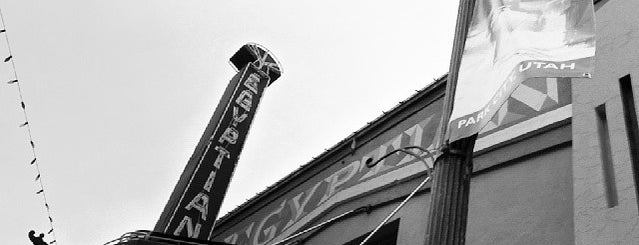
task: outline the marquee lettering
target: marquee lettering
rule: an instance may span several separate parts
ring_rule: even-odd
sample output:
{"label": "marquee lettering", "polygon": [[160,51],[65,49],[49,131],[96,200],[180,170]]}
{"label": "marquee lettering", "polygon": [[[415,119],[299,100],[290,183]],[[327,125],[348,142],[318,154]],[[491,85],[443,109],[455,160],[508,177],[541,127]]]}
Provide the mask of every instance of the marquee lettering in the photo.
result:
{"label": "marquee lettering", "polygon": [[182,232],[186,226],[187,234],[187,236],[193,238],[198,238],[201,227],[201,224],[199,223],[196,224],[195,229],[194,229],[191,218],[187,216],[184,216],[182,220],[174,232],[173,235],[177,236],[182,234]]}
{"label": "marquee lettering", "polygon": [[244,92],[243,90],[238,98],[237,97],[236,103],[241,106],[241,107],[247,111],[250,111],[252,104],[252,92],[251,94],[250,90],[244,90]]}
{"label": "marquee lettering", "polygon": [[217,169],[219,169],[223,159],[226,158],[230,158],[230,152],[223,147],[221,146],[216,146],[215,149],[217,152],[218,150],[218,154],[214,163],[214,167]]}
{"label": "marquee lettering", "polygon": [[361,168],[359,168],[361,161],[355,161],[350,164],[346,167],[341,169],[324,180],[329,183],[328,189],[325,194],[319,202],[324,202],[335,194],[337,189],[351,179],[357,172]]}
{"label": "marquee lettering", "polygon": [[[215,159],[212,163],[213,167],[199,193],[190,199],[190,202],[183,208],[188,211],[196,210],[198,213],[187,212],[173,232],[175,236],[184,235],[185,231],[187,236],[193,238],[198,238],[203,221],[207,221],[209,213],[209,208],[210,194],[216,178],[218,170],[222,167],[226,160],[231,159],[231,153],[228,149],[229,146],[237,143],[242,136],[236,128],[242,124],[247,118],[253,104],[253,96],[258,93],[258,85],[260,81],[260,76],[256,73],[251,73],[242,85],[246,88],[242,90],[235,101],[236,106],[232,106],[231,120],[229,120],[229,125],[225,125],[224,131],[219,136],[216,141],[213,134],[200,158],[200,164],[204,164],[203,161],[208,154],[211,148],[215,150]],[[237,236],[232,236],[228,239],[237,240]],[[192,216],[199,213],[199,216]]]}
{"label": "marquee lettering", "polygon": [[[313,195],[318,188],[323,182],[319,182],[310,189],[304,192],[300,193],[294,197],[289,201],[289,205],[292,216],[288,223],[287,223],[283,229],[286,229],[292,225],[299,220],[302,216],[306,214],[304,210]],[[300,202],[301,197],[304,196],[304,199]]]}
{"label": "marquee lettering", "polygon": [[195,198],[191,200],[191,201],[185,208],[186,210],[190,210],[194,208],[200,212],[202,220],[206,221],[208,209],[208,206],[209,198],[207,194],[200,192]]}
{"label": "marquee lettering", "polygon": [[258,92],[258,85],[260,80],[258,75],[256,74],[250,74],[248,78],[244,83],[245,87],[246,87],[250,90],[255,94],[259,93]]}
{"label": "marquee lettering", "polygon": [[[265,226],[270,219],[281,212],[285,208],[286,200],[280,204],[279,208],[273,211],[266,216],[259,225],[255,231],[262,232],[257,234],[254,237],[253,243],[257,245],[263,245],[275,237],[277,229],[276,225],[279,221],[275,220],[277,222],[268,226]],[[265,239],[261,239],[263,234]]]}
{"label": "marquee lettering", "polygon": [[237,125],[245,120],[248,116],[247,112],[240,115],[239,108],[234,106],[233,109],[233,118],[232,125],[236,127],[237,127]]}
{"label": "marquee lettering", "polygon": [[239,135],[239,133],[235,128],[231,127],[227,127],[221,137],[218,139],[219,143],[224,143],[225,141],[230,144],[235,144]]}

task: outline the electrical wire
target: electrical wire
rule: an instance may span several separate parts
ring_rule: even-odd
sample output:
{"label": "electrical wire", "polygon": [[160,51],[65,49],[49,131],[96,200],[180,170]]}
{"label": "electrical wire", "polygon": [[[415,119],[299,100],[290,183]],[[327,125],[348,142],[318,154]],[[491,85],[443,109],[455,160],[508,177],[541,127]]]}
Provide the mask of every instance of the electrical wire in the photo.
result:
{"label": "electrical wire", "polygon": [[420,160],[425,164],[427,171],[427,177],[406,197],[392,212],[387,215],[383,221],[378,224],[376,228],[371,232],[369,234],[359,245],[363,245],[372,238],[374,234],[398,212],[424,185],[432,179],[432,170],[422,156],[409,151],[407,149],[418,149],[428,155],[434,163],[435,159],[434,153],[432,151],[424,149],[418,146],[409,146],[392,151],[379,159],[375,163],[370,166],[367,163],[367,166],[371,167],[377,164],[385,158],[394,154],[398,152],[403,152],[412,156]]}
{"label": "electrical wire", "polygon": [[294,234],[278,242],[271,244],[272,245],[282,245],[287,243],[295,238],[296,238],[311,231],[321,228],[336,221],[351,215],[363,212],[369,212],[370,208],[370,207],[366,206],[348,211],[314,226],[313,226],[302,231]]}

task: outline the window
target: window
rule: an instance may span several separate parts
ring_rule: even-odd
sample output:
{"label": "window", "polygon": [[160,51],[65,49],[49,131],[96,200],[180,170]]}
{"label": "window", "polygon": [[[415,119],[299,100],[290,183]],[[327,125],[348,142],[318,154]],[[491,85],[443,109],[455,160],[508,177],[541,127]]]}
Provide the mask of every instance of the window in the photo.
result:
{"label": "window", "polygon": [[633,176],[635,183],[635,190],[639,198],[639,190],[637,186],[639,182],[639,126],[638,126],[636,110],[631,78],[629,74],[619,79],[622,104],[627,137],[628,141],[631,165],[632,166]]}
{"label": "window", "polygon": [[605,190],[604,190],[607,201],[608,209],[618,205],[618,198],[617,194],[613,163],[611,152],[611,148],[606,110],[605,103],[595,108],[595,110],[597,117],[597,124],[599,139],[601,161],[602,163],[603,181]]}
{"label": "window", "polygon": [[601,7],[607,2],[610,0],[593,0],[595,11],[599,9]]}
{"label": "window", "polygon": [[[365,245],[397,245],[397,237],[399,225],[399,218],[393,221],[386,224],[379,229],[371,238]],[[342,245],[359,245],[370,233],[370,232],[363,235]]]}

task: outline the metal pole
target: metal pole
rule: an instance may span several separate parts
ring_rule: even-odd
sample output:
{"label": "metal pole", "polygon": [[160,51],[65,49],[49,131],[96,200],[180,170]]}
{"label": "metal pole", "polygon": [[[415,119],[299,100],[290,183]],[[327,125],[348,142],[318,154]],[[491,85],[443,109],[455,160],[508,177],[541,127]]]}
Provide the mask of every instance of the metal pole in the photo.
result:
{"label": "metal pole", "polygon": [[465,235],[467,219],[470,184],[470,179],[472,171],[472,152],[476,136],[462,139],[450,144],[451,150],[444,153],[436,162],[433,175],[434,177],[432,186],[431,201],[429,213],[427,240],[429,245],[461,245],[465,244]]}
{"label": "metal pole", "polygon": [[460,0],[454,40],[447,82],[445,102],[443,111],[438,145],[442,146],[442,154],[435,163],[427,232],[427,244],[434,245],[465,245],[465,233],[466,229],[470,183],[470,176],[472,172],[472,156],[476,135],[453,142],[449,144],[446,138],[448,124],[452,111],[459,70],[464,49],[466,38],[473,14],[475,0]]}
{"label": "metal pole", "polygon": [[447,78],[446,90],[444,100],[444,104],[441,122],[440,123],[440,133],[437,139],[438,141],[436,145],[444,145],[448,126],[448,122],[452,112],[457,84],[459,70],[463,53],[465,46],[465,41],[471,21],[476,0],[460,0],[458,9],[458,13],[452,51]]}

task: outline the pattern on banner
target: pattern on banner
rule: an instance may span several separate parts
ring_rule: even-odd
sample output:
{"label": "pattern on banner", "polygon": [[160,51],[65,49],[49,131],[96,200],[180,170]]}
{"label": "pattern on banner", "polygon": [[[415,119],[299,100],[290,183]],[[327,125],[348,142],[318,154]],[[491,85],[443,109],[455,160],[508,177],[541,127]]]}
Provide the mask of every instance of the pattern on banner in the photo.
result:
{"label": "pattern on banner", "polygon": [[562,107],[571,103],[571,87],[570,78],[532,78],[521,84],[512,94],[505,103],[482,130],[480,136],[502,129],[528,119],[534,116]]}

